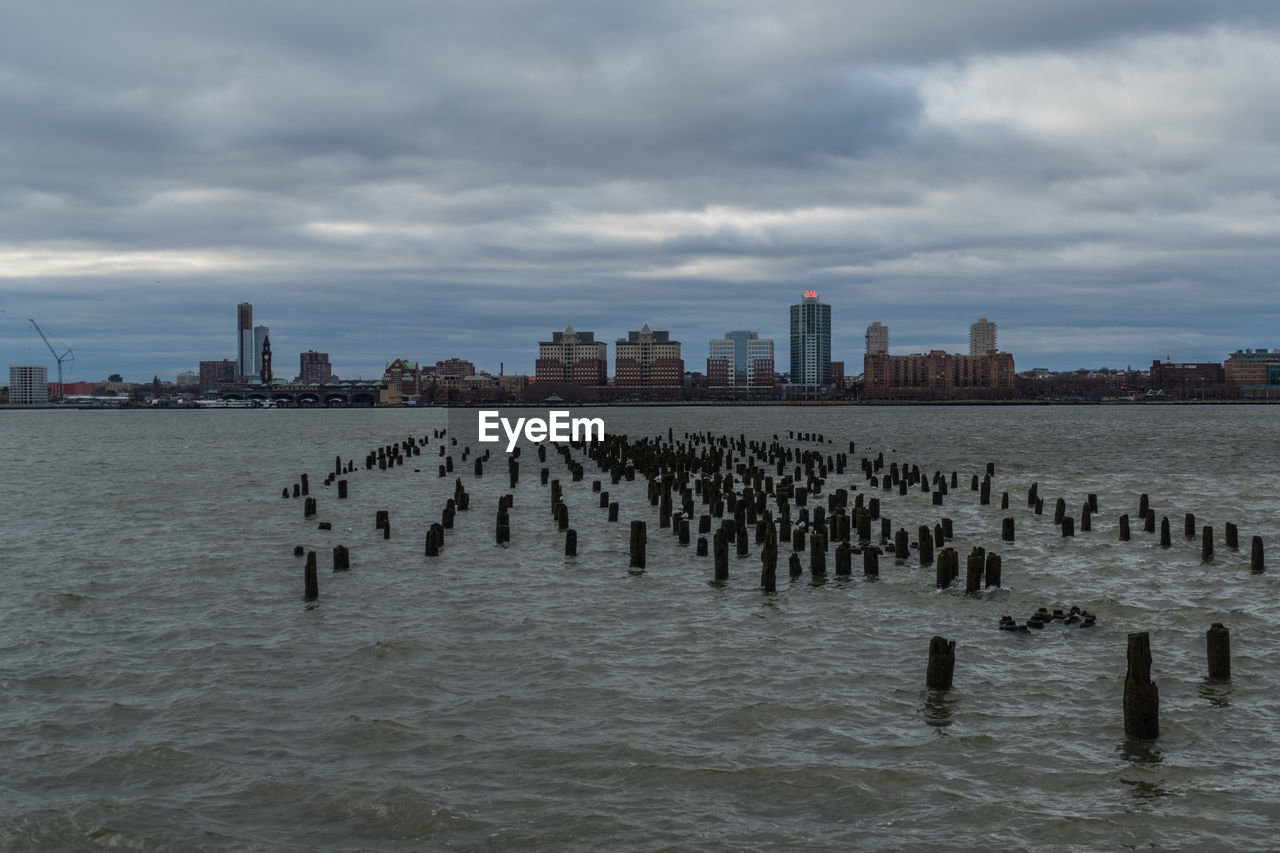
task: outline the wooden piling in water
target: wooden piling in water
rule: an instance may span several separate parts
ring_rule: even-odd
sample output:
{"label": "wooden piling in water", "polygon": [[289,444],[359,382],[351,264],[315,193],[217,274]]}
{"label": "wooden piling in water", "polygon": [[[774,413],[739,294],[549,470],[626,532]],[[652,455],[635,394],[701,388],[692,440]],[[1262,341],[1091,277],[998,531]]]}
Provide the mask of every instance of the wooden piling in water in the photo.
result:
{"label": "wooden piling in water", "polygon": [[907,531],[901,527],[896,533],[894,539],[895,559],[906,559],[909,555],[909,544]]}
{"label": "wooden piling in water", "polygon": [[1126,514],[1122,514],[1119,519],[1119,541],[1130,541],[1130,533],[1129,516]]}
{"label": "wooden piling in water", "polygon": [[1251,548],[1251,560],[1250,565],[1252,573],[1260,573],[1264,571],[1263,542],[1260,535],[1256,535],[1252,537]]}
{"label": "wooden piling in water", "polygon": [[955,657],[955,641],[949,641],[940,636],[934,636],[930,641],[926,674],[926,685],[928,689],[939,690],[948,690],[952,688]]}
{"label": "wooden piling in water", "polygon": [[918,541],[919,561],[921,566],[925,566],[932,565],[934,560],[932,532],[927,524],[918,526]]}
{"label": "wooden piling in water", "polygon": [[995,553],[987,553],[985,563],[985,568],[984,587],[1000,587],[1001,583],[1001,575],[1002,561],[1000,555]]}
{"label": "wooden piling in water", "polygon": [[1228,522],[1224,526],[1224,538],[1225,546],[1233,550],[1238,548],[1238,528],[1234,523]]}
{"label": "wooden piling in water", "polygon": [[837,576],[847,576],[851,574],[851,547],[847,541],[840,541],[837,545],[835,551],[835,572]]}
{"label": "wooden piling in water", "polygon": [[1054,524],[1061,524],[1066,514],[1066,510],[1065,499],[1060,497],[1055,501],[1054,520]]}
{"label": "wooden piling in water", "polygon": [[566,530],[564,553],[567,556],[576,556],[576,549],[577,537],[576,530],[572,529]]}
{"label": "wooden piling in water", "polygon": [[642,569],[646,567],[646,547],[647,539],[645,522],[641,520],[633,520],[631,524],[630,539],[630,567]]}
{"label": "wooden piling in water", "polygon": [[350,571],[350,562],[349,549],[345,546],[339,545],[334,547],[332,551],[333,572]]}
{"label": "wooden piling in water", "polygon": [[1151,680],[1150,673],[1152,659],[1148,632],[1137,632],[1128,634],[1127,659],[1128,668],[1124,684],[1123,706],[1125,735],[1139,739],[1156,739],[1159,735],[1159,702],[1157,685]]}
{"label": "wooden piling in water", "polygon": [[1208,669],[1208,679],[1221,681],[1230,679],[1230,651],[1229,630],[1221,623],[1213,623],[1211,627],[1206,634],[1206,645]]}
{"label": "wooden piling in water", "polygon": [[308,551],[306,561],[304,572],[304,600],[309,601],[314,601],[318,599],[318,580],[316,551]]}
{"label": "wooden piling in water", "polygon": [[1015,541],[1015,526],[1013,517],[1005,517],[1002,522],[1002,541],[1010,542]]}
{"label": "wooden piling in water", "polygon": [[869,577],[878,577],[879,573],[879,549],[873,546],[865,545],[862,552],[864,576]]}
{"label": "wooden piling in water", "polygon": [[1187,538],[1192,538],[1195,536],[1196,524],[1195,514],[1186,512],[1184,520],[1184,536]]}
{"label": "wooden piling in water", "polygon": [[309,518],[314,517],[317,513],[317,507],[316,498],[312,497],[307,497],[304,502],[304,518]]}
{"label": "wooden piling in water", "polygon": [[966,594],[976,594],[981,590],[983,574],[985,566],[985,556],[976,549],[967,557],[966,570]]}
{"label": "wooden piling in water", "polygon": [[823,538],[820,533],[814,533],[810,535],[810,571],[813,576],[822,576],[826,574],[826,550]]}
{"label": "wooden piling in water", "polygon": [[620,506],[619,502],[612,502],[609,504],[607,520],[610,522],[617,522],[619,519],[619,510]]}
{"label": "wooden piling in water", "polygon": [[338,499],[348,499],[348,482],[345,478],[338,481]]}
{"label": "wooden piling in water", "polygon": [[1070,516],[1064,516],[1061,520],[1061,533],[1062,537],[1074,537],[1074,519]]}
{"label": "wooden piling in water", "polygon": [[1171,546],[1170,524],[1167,516],[1162,516],[1160,530],[1160,547],[1167,548]]}
{"label": "wooden piling in water", "polygon": [[1213,560],[1214,554],[1213,531],[1212,526],[1208,525],[1202,525],[1202,541],[1201,545],[1202,557],[1202,562],[1208,562]]}

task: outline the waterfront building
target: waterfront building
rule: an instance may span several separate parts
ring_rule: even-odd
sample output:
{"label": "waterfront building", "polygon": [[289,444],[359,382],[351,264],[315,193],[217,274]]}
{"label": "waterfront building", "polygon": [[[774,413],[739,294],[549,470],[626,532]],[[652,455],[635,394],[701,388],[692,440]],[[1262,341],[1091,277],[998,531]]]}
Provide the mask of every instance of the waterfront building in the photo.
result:
{"label": "waterfront building", "polygon": [[908,395],[926,393],[952,396],[958,391],[982,389],[1004,389],[1010,391],[1014,388],[1014,360],[1010,353],[990,351],[980,356],[947,353],[939,349],[926,354],[892,355],[885,353],[869,353],[864,356],[864,396],[871,398],[885,396],[892,392],[902,392]]}
{"label": "waterfront building", "polygon": [[566,383],[582,386],[602,386],[607,384],[607,344],[603,341],[596,341],[593,332],[578,332],[569,324],[563,332],[553,332],[552,340],[539,343],[539,356],[535,364],[535,381]]}
{"label": "waterfront building", "polygon": [[198,371],[194,372],[190,371],[184,371],[176,375],[175,384],[180,387],[185,387],[197,385],[199,381],[199,375]]}
{"label": "waterfront building", "polygon": [[328,354],[311,350],[300,353],[300,365],[299,382],[306,384],[316,384],[329,381],[333,376]]}
{"label": "waterfront building", "polygon": [[236,379],[242,381],[253,373],[253,369],[255,358],[252,318],[252,304],[245,302],[237,305]]}
{"label": "waterfront building", "polygon": [[800,303],[790,305],[791,384],[803,386],[828,386],[831,380],[831,307],[819,301],[817,290],[807,290]]}
{"label": "waterfront building", "polygon": [[866,354],[887,354],[889,350],[889,331],[888,327],[877,321],[866,328]]}
{"label": "waterfront building", "polygon": [[238,379],[238,360],[227,360],[204,361],[199,362],[199,386],[202,395],[221,386],[235,383]]}
{"label": "waterfront building", "polygon": [[393,396],[397,395],[417,397],[422,394],[422,376],[418,363],[404,359],[396,359],[387,364],[381,383],[393,392]]}
{"label": "waterfront building", "polygon": [[761,339],[756,331],[728,331],[723,339],[711,339],[707,367],[707,383],[709,387],[772,387],[774,379],[774,343],[772,339]]}
{"label": "waterfront building", "polygon": [[617,340],[615,344],[615,385],[622,387],[682,387],[684,370],[680,341],[671,340],[668,331],[654,331],[646,323],[640,331],[628,331],[628,337]]}
{"label": "waterfront building", "polygon": [[1224,380],[1229,384],[1235,386],[1251,386],[1280,385],[1280,349],[1250,348],[1233,352],[1224,364]]}
{"label": "waterfront building", "polygon": [[1154,360],[1149,375],[1149,389],[1163,391],[1166,397],[1177,399],[1186,399],[1206,396],[1206,392],[1211,391],[1225,384],[1226,378],[1223,363],[1177,363]]}
{"label": "waterfront building", "polygon": [[969,330],[970,356],[982,356],[989,352],[997,351],[996,340],[996,324],[986,318],[981,318],[971,325]]}
{"label": "waterfront building", "polygon": [[9,401],[11,405],[40,405],[49,403],[49,393],[47,367],[41,365],[9,365]]}

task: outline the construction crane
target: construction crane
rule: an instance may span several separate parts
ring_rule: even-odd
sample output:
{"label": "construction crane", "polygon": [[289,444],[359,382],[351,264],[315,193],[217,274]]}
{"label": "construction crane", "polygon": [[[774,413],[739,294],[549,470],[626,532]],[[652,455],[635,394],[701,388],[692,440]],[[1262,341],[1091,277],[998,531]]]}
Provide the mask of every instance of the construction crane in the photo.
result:
{"label": "construction crane", "polygon": [[59,340],[58,345],[66,348],[60,355],[44,332],[34,319],[28,318],[46,345],[57,362],[58,376],[57,390],[59,399],[63,396],[63,360],[75,361],[73,351]]}

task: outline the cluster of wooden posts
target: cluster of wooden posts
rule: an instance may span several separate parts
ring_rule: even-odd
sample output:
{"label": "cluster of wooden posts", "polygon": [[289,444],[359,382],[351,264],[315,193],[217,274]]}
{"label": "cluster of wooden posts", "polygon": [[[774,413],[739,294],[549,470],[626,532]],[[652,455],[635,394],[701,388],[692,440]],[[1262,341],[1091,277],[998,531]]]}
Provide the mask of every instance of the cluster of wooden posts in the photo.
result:
{"label": "cluster of wooden posts", "polygon": [[[788,440],[756,441],[739,436],[687,433],[677,441],[669,428],[667,438],[610,435],[601,440],[554,445],[573,483],[584,482],[586,461],[614,484],[643,478],[660,529],[670,529],[681,545],[692,545],[692,524],[697,523],[696,556],[712,556],[713,583],[728,581],[730,545],[739,559],[749,556],[752,537],[761,562],[759,587],[767,594],[776,592],[780,543],[791,543],[787,571],[792,580],[804,575],[804,554],[811,577],[824,578],[831,552],[836,576],[851,575],[853,556],[860,555],[864,577],[879,577],[881,557],[890,554],[898,565],[909,563],[913,549],[920,566],[935,566],[934,587],[948,590],[961,576],[951,518],[916,527],[914,540],[905,525],[895,529],[875,493],[930,492],[933,506],[941,506],[960,481],[959,472],[924,474],[918,465],[885,460],[883,452],[858,460],[865,491],[853,485],[828,489],[828,480],[844,476],[856,447],[850,440],[847,452],[834,452],[822,434],[789,432]],[[1124,697],[1125,731],[1133,737],[1150,738],[1158,735],[1158,692],[1150,677],[1151,654],[1147,633],[1130,634]],[[550,478],[547,443],[536,444],[540,484],[549,487],[551,518],[564,539],[564,554],[576,556],[578,540],[559,479]],[[976,545],[965,559],[964,594],[974,596],[1002,584],[1002,556]],[[440,557],[457,512],[469,510],[470,496],[457,476],[453,494],[426,533],[425,556]],[[952,687],[956,650],[954,641],[935,636],[930,642],[925,686],[942,691]],[[366,454],[364,469],[390,470],[419,455],[429,439],[425,436],[379,447]],[[1068,614],[1042,608],[1023,626],[1003,616],[1000,629],[1024,632],[1056,620],[1089,628],[1097,617],[1076,607]],[[1216,622],[1207,635],[1210,678],[1229,678],[1228,629]],[[644,518],[630,521],[629,571],[642,574],[647,566],[648,527]],[[514,492],[499,497],[495,526],[495,543],[510,547]],[[437,429],[431,437],[440,440],[438,477],[453,473],[457,439]],[[982,506],[991,505],[995,464],[989,461],[982,476],[972,474],[968,484]],[[348,497],[348,476],[356,472],[355,464],[338,457],[324,484],[336,482],[339,501]],[[611,499],[601,477],[590,483],[609,522],[619,522],[620,503]],[[315,518],[318,508],[305,473],[292,488],[293,498],[304,498],[304,518]],[[1054,501],[1054,521],[1064,538],[1076,535],[1075,517],[1068,515],[1064,497]],[[318,598],[315,551],[307,552],[303,595],[308,602]],[[1097,494],[1089,494],[1081,505],[1079,532],[1090,532],[1099,509]],[[1147,533],[1156,531],[1155,512],[1144,493],[1137,512]],[[508,484],[514,491],[519,480],[521,447],[507,456]],[[1213,528],[1200,526],[1202,559],[1214,558]],[[1251,571],[1264,571],[1262,537],[1252,537]],[[350,570],[349,550],[340,544],[333,549],[333,571]],[[1039,516],[1045,507],[1037,483],[1030,484],[1026,504]],[[374,524],[387,540],[392,535],[388,510],[378,510]],[[1235,524],[1225,524],[1225,547],[1238,549],[1239,535]],[[1014,542],[1014,517],[1002,518],[1001,540]],[[473,477],[482,478],[489,451],[474,457]],[[1131,540],[1129,515],[1119,516],[1119,540]],[[1160,522],[1160,545],[1171,547],[1168,516]],[[1185,514],[1184,536],[1196,537],[1195,515]],[[1000,495],[1000,509],[1009,509],[1009,492]],[[466,463],[471,448],[462,447],[460,460]]]}

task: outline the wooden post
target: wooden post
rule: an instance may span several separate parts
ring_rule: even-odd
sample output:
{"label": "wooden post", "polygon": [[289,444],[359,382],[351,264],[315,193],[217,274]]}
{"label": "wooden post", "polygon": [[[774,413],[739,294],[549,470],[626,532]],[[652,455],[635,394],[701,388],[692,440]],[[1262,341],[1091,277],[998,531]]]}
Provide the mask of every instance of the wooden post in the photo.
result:
{"label": "wooden post", "polygon": [[315,516],[317,512],[317,507],[316,498],[312,497],[307,497],[304,502],[304,518],[310,518]]}
{"label": "wooden post", "polygon": [[936,565],[936,588],[940,589],[944,589],[950,586],[952,579],[952,572],[951,561],[955,553],[952,548],[945,548],[939,553]]}
{"label": "wooden post", "polygon": [[931,565],[934,561],[932,533],[928,525],[920,525],[918,528],[918,545],[920,566],[926,566]]}
{"label": "wooden post", "polygon": [[505,508],[499,510],[496,521],[496,525],[495,536],[497,544],[502,544],[510,542],[510,524],[509,515]]}
{"label": "wooden post", "polygon": [[935,636],[930,640],[926,678],[927,688],[937,690],[948,690],[952,687],[955,658],[955,641],[949,641],[940,636]]}
{"label": "wooden post", "polygon": [[986,554],[984,587],[999,587],[1001,584],[1001,556],[995,553]]}
{"label": "wooden post", "polygon": [[1064,516],[1061,520],[1061,535],[1064,537],[1074,537],[1074,519],[1069,516]]}
{"label": "wooden post", "polygon": [[1229,630],[1221,623],[1213,623],[1206,635],[1206,642],[1208,669],[1208,678],[1212,680],[1230,680],[1230,653]]}
{"label": "wooden post", "polygon": [[966,594],[977,594],[981,589],[985,559],[984,555],[975,549],[967,558],[966,583]]}
{"label": "wooden post", "polygon": [[349,549],[345,546],[339,545],[334,547],[332,552],[333,560],[333,572],[350,571],[350,564]]}
{"label": "wooden post", "polygon": [[1061,524],[1065,516],[1065,499],[1060,497],[1055,501],[1054,520],[1054,524]]}
{"label": "wooden post", "polygon": [[1123,708],[1125,734],[1129,737],[1140,739],[1156,739],[1159,735],[1159,702],[1157,685],[1151,680],[1150,673],[1152,660],[1148,632],[1129,633],[1127,652],[1128,668],[1124,684]]}
{"label": "wooden post", "polygon": [[1161,520],[1160,539],[1160,547],[1167,548],[1171,546],[1170,524],[1167,516],[1162,516]]}
{"label": "wooden post", "polygon": [[1012,542],[1015,538],[1014,521],[1014,517],[1005,517],[1002,523],[1002,541]]}
{"label": "wooden post", "polygon": [[645,522],[641,520],[633,520],[631,524],[630,543],[630,567],[644,569],[646,564],[646,556],[645,552],[647,539]]}
{"label": "wooden post", "polygon": [[620,506],[619,502],[610,502],[608,510],[608,515],[607,520],[610,522],[617,522],[619,519],[619,510]]}
{"label": "wooden post", "polygon": [[1224,526],[1224,539],[1226,547],[1234,550],[1238,548],[1238,528],[1234,523],[1228,522]]}
{"label": "wooden post", "polygon": [[1124,514],[1119,517],[1119,537],[1120,541],[1129,541],[1130,539],[1129,515]]}
{"label": "wooden post", "polygon": [[878,565],[879,549],[873,546],[867,545],[863,547],[863,560],[864,576],[869,577],[879,577]]}
{"label": "wooden post", "polygon": [[348,498],[348,482],[345,478],[338,481],[338,499],[344,499]]}
{"label": "wooden post", "polygon": [[309,601],[313,601],[318,599],[318,587],[317,560],[315,551],[308,551],[306,561],[304,572],[304,600]]}
{"label": "wooden post", "polygon": [[835,556],[836,574],[846,576],[851,575],[851,548],[847,541],[840,541],[835,550]]}
{"label": "wooden post", "polygon": [[810,566],[811,574],[815,576],[823,576],[826,572],[826,561],[825,546],[823,538],[820,533],[813,533],[810,537]]}
{"label": "wooden post", "polygon": [[1263,541],[1260,535],[1256,535],[1252,537],[1251,552],[1251,571],[1255,573],[1260,573],[1264,571]]}
{"label": "wooden post", "polygon": [[564,552],[566,556],[576,556],[576,549],[577,535],[575,529],[568,529],[566,532]]}
{"label": "wooden post", "polygon": [[1186,513],[1184,520],[1184,536],[1187,538],[1194,538],[1196,526],[1195,519],[1195,515],[1192,513]]}
{"label": "wooden post", "polygon": [[1211,525],[1202,525],[1202,561],[1207,562],[1212,561],[1214,556],[1213,529]]}
{"label": "wooden post", "polygon": [[1144,524],[1144,532],[1152,533],[1156,531],[1155,512],[1153,508],[1148,508],[1143,518]]}
{"label": "wooden post", "polygon": [[894,545],[895,547],[895,559],[906,559],[909,555],[909,550],[908,535],[905,529],[900,528],[895,535]]}

